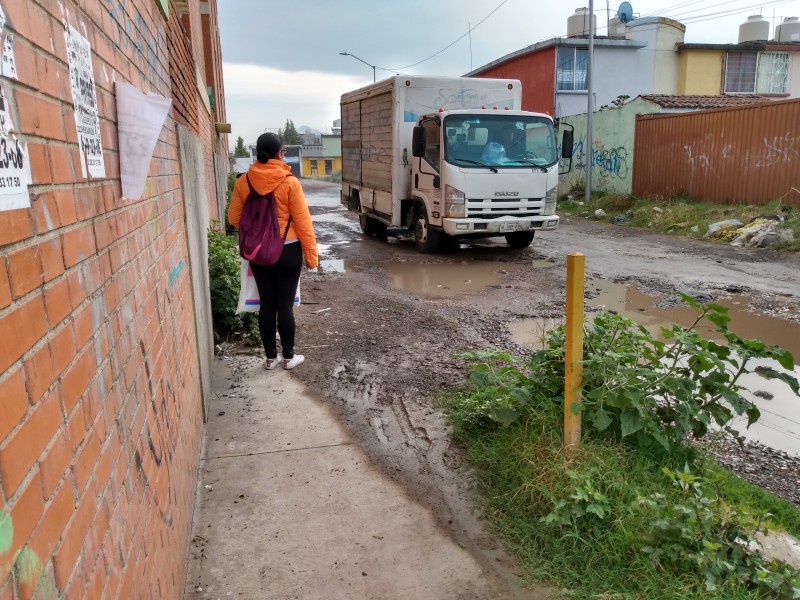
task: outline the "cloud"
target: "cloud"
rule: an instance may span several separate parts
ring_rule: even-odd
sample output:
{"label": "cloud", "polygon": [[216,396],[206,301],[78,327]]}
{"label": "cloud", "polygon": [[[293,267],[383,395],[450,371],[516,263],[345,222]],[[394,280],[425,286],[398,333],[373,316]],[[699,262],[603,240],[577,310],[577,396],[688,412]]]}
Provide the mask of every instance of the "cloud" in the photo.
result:
{"label": "cloud", "polygon": [[308,70],[296,71],[286,71],[264,66],[249,64],[223,63],[223,72],[226,96],[269,98],[284,100],[301,98],[307,101],[314,100],[326,102],[333,98],[338,100],[342,93],[355,89],[370,82],[364,78],[341,74],[320,72]]}

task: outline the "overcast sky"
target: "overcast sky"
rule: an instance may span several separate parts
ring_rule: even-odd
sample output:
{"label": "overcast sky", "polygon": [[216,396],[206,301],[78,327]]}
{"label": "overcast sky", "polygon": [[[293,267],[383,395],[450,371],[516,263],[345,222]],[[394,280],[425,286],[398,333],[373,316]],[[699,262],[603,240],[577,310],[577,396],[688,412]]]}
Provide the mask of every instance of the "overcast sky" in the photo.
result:
{"label": "overcast sky", "polygon": [[[342,93],[372,82],[373,69],[352,57],[338,54],[346,51],[375,66],[378,80],[397,73],[421,75],[459,76],[531,44],[566,34],[567,20],[581,4],[559,0],[401,0],[283,0],[219,0],[218,5],[228,121],[232,123],[231,145],[239,135],[249,144],[266,128],[282,128],[289,118],[297,128],[304,125],[329,133],[334,119],[339,118],[339,100]],[[782,17],[800,16],[800,0],[703,0],[629,0],[635,16],[665,16],[686,24],[686,43],[737,43],[739,25],[750,15],[761,14],[771,22],[771,32]],[[607,15],[615,16],[621,1],[594,0],[599,35],[606,35]]]}

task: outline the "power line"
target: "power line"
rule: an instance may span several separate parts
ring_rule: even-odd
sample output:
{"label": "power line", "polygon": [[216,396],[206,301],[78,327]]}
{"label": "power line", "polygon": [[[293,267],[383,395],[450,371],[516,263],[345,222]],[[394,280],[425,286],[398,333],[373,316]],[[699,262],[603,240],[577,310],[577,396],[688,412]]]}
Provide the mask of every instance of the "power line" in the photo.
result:
{"label": "power line", "polygon": [[475,27],[471,27],[468,32],[462,35],[451,43],[437,52],[422,60],[412,64],[401,67],[394,68],[388,69],[390,68],[377,67],[387,71],[399,71],[419,65],[437,56],[457,43],[466,37],[490,17],[505,4],[509,1],[508,0],[504,0],[485,17],[477,23]]}

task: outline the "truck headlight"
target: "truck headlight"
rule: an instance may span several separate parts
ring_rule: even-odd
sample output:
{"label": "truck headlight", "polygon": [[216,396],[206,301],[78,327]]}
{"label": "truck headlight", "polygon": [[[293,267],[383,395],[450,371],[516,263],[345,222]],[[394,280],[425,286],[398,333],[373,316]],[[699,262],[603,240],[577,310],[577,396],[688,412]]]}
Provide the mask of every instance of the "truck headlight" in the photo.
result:
{"label": "truck headlight", "polygon": [[555,214],[556,210],[556,205],[557,199],[556,188],[551,189],[553,190],[548,191],[545,197],[545,202],[543,214],[545,216],[550,216]]}
{"label": "truck headlight", "polygon": [[465,217],[465,194],[461,191],[447,184],[445,186],[445,212],[448,217]]}

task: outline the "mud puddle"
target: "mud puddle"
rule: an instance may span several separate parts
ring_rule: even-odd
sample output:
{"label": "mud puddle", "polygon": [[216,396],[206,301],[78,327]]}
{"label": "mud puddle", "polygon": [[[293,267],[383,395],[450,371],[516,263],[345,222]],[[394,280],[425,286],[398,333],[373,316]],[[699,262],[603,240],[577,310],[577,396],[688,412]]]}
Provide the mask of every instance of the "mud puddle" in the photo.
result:
{"label": "mud puddle", "polygon": [[[742,395],[757,405],[761,413],[761,419],[747,430],[744,416],[732,424],[748,439],[794,455],[800,455],[800,399],[782,382],[766,379],[751,373],[738,380],[748,391],[743,391]],[[645,327],[657,337],[661,326],[673,323],[686,327],[696,319],[696,311],[689,306],[665,307],[655,306],[654,299],[641,291],[633,284],[621,284],[599,279],[587,281],[586,289],[593,297],[586,301],[587,308],[609,310],[620,314]],[[792,353],[796,362],[800,356],[800,325],[754,312],[748,312],[751,300],[745,296],[733,296],[716,302],[729,309],[729,329],[746,339],[757,339],[769,345],[777,345]],[[562,323],[564,319],[526,319],[513,324],[513,338],[516,343],[534,349],[541,348],[541,341],[546,332]],[[696,328],[705,337],[722,341],[709,325]],[[750,368],[760,365],[784,371],[775,361],[761,360],[750,363]],[[800,367],[795,367],[794,374],[800,377]]]}
{"label": "mud puddle", "polygon": [[[387,281],[392,288],[408,291],[430,299],[451,298],[467,294],[474,294],[491,287],[501,287],[507,280],[510,273],[526,269],[529,265],[513,264],[505,264],[501,266],[494,262],[479,263],[475,262],[456,264],[443,263],[425,264],[390,262],[381,265],[386,274]],[[533,261],[533,268],[549,268],[555,266],[551,262],[543,260]]]}

